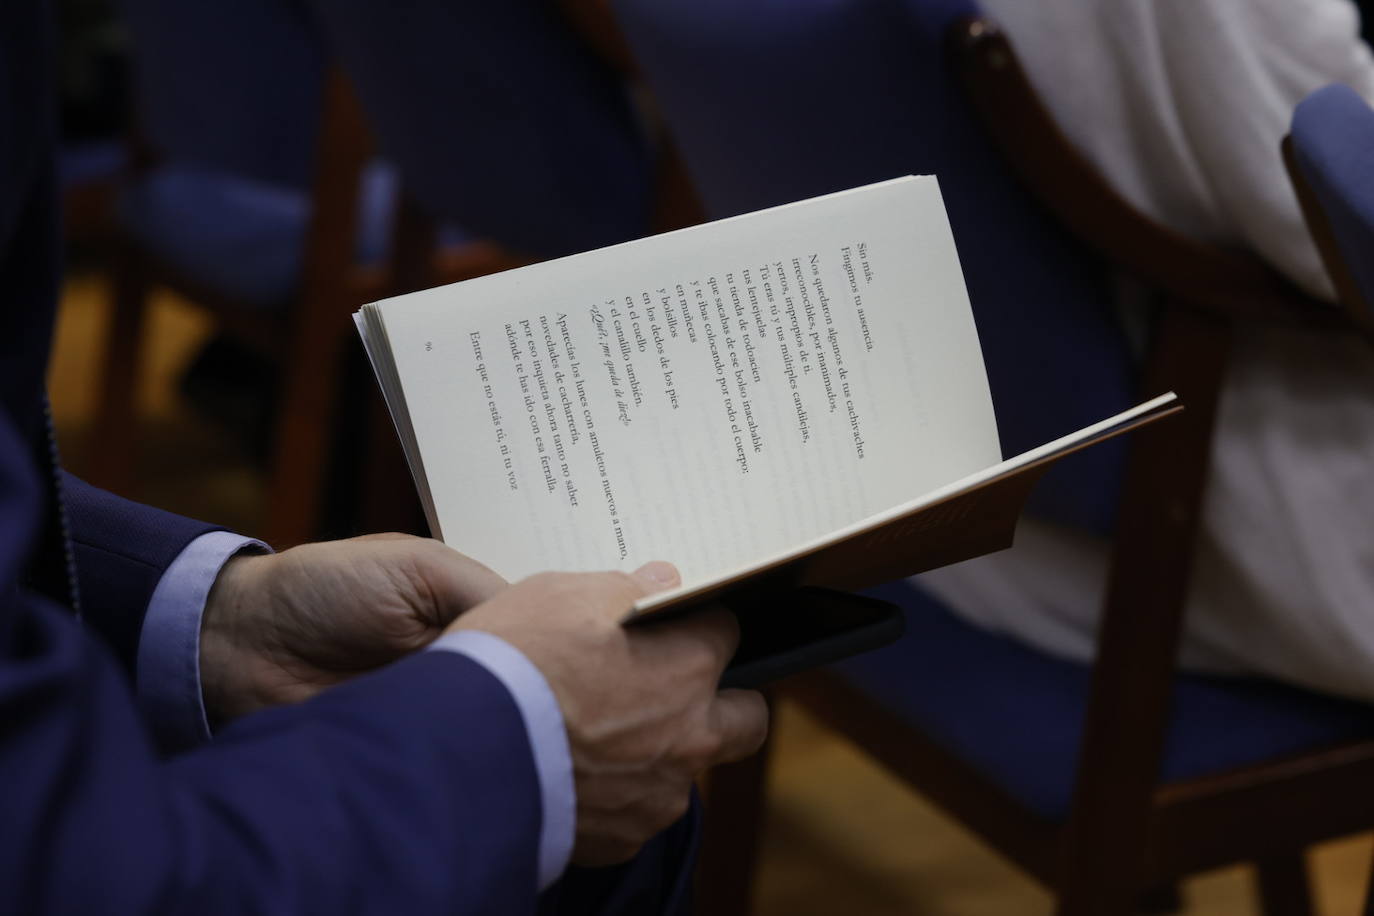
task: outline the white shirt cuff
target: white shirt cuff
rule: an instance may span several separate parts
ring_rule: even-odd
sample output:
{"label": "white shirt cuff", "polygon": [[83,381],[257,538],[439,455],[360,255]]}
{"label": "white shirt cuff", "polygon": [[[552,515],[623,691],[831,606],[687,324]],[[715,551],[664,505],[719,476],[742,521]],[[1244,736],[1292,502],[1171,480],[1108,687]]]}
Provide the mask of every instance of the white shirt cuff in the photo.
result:
{"label": "white shirt cuff", "polygon": [[200,627],[208,595],[221,570],[230,558],[245,550],[271,552],[262,542],[226,531],[212,531],[192,540],[166,569],[150,599],[140,635],[136,672],[137,697],[160,747],[172,751],[188,749],[210,738],[210,730],[202,696],[199,663]]}
{"label": "white shirt cuff", "polygon": [[576,797],[570,750],[563,717],[555,695],[540,671],[523,653],[501,638],[479,630],[460,630],[440,637],[428,648],[458,652],[481,664],[504,684],[521,712],[533,754],[541,791],[543,816],[538,862],[538,890],[544,891],[560,877],[570,861],[574,841]]}

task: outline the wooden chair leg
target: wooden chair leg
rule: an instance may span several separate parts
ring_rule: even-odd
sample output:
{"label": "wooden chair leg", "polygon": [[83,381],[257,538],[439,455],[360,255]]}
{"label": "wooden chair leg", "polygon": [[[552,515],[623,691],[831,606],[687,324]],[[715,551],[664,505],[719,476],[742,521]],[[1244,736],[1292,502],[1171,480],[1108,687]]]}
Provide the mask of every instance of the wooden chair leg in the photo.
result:
{"label": "wooden chair leg", "polygon": [[750,912],[752,890],[766,810],[767,769],[771,743],[771,737],[755,755],[740,762],[717,767],[710,772],[705,790],[705,817],[702,843],[695,884],[695,912],[717,916],[745,916]]}
{"label": "wooden chair leg", "polygon": [[288,349],[294,356],[285,368],[282,397],[276,427],[265,521],[266,539],[278,550],[301,544],[316,535],[319,526],[321,495],[329,457],[331,423],[341,367],[342,331],[319,328],[312,336],[310,343]]}
{"label": "wooden chair leg", "polygon": [[347,313],[358,305],[348,281],[356,241],[358,184],[372,148],[362,111],[345,76],[335,68],[326,79],[319,146],[313,192],[314,206],[305,238],[301,278],[301,299],[294,311],[284,358],[282,398],[278,415],[265,527],[268,540],[278,549],[298,544],[318,534],[322,521],[320,509],[330,453],[333,412],[344,374],[344,341],[355,332]]}
{"label": "wooden chair leg", "polygon": [[1313,911],[1308,873],[1304,856],[1300,853],[1266,860],[1257,863],[1257,881],[1262,913],[1266,916],[1311,916]]}
{"label": "wooden chair leg", "polygon": [[366,454],[361,476],[362,490],[360,496],[359,531],[366,533],[394,531],[422,535],[431,534],[389,412],[379,391],[374,384],[367,397]]}
{"label": "wooden chair leg", "polygon": [[138,381],[149,286],[147,271],[141,257],[128,249],[114,252],[109,273],[111,314],[102,370],[99,376],[101,389],[96,399],[97,411],[92,433],[94,437],[87,454],[85,473],[93,484],[130,497],[135,484]]}

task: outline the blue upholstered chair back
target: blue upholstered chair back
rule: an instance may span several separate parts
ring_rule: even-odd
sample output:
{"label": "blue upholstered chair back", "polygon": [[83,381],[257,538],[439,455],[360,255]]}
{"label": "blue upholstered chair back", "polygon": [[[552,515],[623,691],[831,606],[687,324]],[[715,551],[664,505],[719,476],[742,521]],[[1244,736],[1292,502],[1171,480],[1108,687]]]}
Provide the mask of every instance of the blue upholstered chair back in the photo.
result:
{"label": "blue upholstered chair back", "polygon": [[371,0],[318,0],[313,7],[334,51],[353,80],[384,152],[400,169],[406,185],[423,204],[476,233],[538,256],[561,255],[638,237],[647,232],[652,186],[651,156],[620,80],[575,36],[548,0],[502,0],[492,3],[454,3],[447,0],[415,0],[399,5]]}
{"label": "blue upholstered chair back", "polygon": [[[1016,182],[978,124],[946,62],[946,33],[959,18],[979,14],[976,4],[961,0],[700,0],[691,3],[615,0],[616,14],[658,100],[711,216],[720,217],[911,173],[939,176],[981,336],[1004,452],[1012,455],[1126,407],[1135,395],[1130,354],[1113,314],[1100,263],[1069,239]],[[1063,463],[1039,486],[1032,505],[1037,514],[1097,531],[1111,528],[1125,447],[1117,443],[1090,450]]]}
{"label": "blue upholstered chair back", "polygon": [[[203,287],[262,308],[275,307],[292,294],[298,282],[302,242],[312,207],[308,192],[316,161],[324,73],[333,59],[342,64],[364,104],[371,126],[414,196],[451,224],[446,239],[475,235],[535,256],[558,256],[647,234],[652,192],[652,156],[622,86],[542,0],[504,0],[496,5],[419,0],[399,6],[362,0],[219,0],[118,0],[133,40],[143,130],[169,165],[123,192],[118,209],[121,224],[149,250]],[[396,181],[387,168],[373,166],[360,189],[357,261],[375,263],[386,251]]]}
{"label": "blue upholstered chair back", "polygon": [[141,128],[155,150],[178,163],[279,186],[306,189],[313,174],[325,67],[325,52],[302,4],[288,0],[116,0],[131,37]]}
{"label": "blue upholstered chair back", "polygon": [[1333,85],[1314,92],[1296,108],[1291,133],[1293,155],[1328,223],[1343,262],[1366,304],[1374,304],[1374,111],[1355,91],[1343,85]]}

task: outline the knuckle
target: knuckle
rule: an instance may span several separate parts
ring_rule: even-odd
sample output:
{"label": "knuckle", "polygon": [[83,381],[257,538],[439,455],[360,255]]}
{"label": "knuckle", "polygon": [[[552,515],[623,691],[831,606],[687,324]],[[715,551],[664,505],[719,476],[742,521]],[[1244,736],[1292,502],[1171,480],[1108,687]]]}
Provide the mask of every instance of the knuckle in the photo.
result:
{"label": "knuckle", "polygon": [[665,819],[660,829],[670,826],[683,818],[688,812],[690,805],[690,796],[687,791],[683,791],[670,798],[664,807],[663,812]]}
{"label": "knuckle", "polygon": [[692,772],[696,772],[709,766],[722,752],[724,743],[721,734],[711,729],[703,727],[696,730],[683,744],[681,756]]}
{"label": "knuckle", "polygon": [[738,644],[740,637],[740,625],[736,614],[724,606],[720,606],[718,614],[719,625],[723,633],[728,639],[732,647]]}
{"label": "knuckle", "polygon": [[527,590],[543,592],[553,591],[557,589],[563,574],[552,572],[542,572],[529,576],[519,584]]}
{"label": "knuckle", "polygon": [[537,591],[538,598],[544,604],[552,608],[572,607],[581,605],[586,597],[587,589],[581,578],[574,574],[555,572],[544,572],[535,575],[528,580]]}
{"label": "knuckle", "polygon": [[639,840],[641,844],[647,841],[679,820],[686,814],[689,807],[689,783],[682,785],[675,785],[672,791],[661,793],[654,798],[652,804],[646,807],[639,822]]}
{"label": "knuckle", "polygon": [[689,676],[693,682],[702,682],[701,686],[714,693],[719,671],[724,661],[717,647],[705,641],[694,641],[683,647],[683,663],[687,670]]}
{"label": "knuckle", "polygon": [[702,612],[701,619],[703,626],[710,631],[713,638],[729,652],[733,652],[739,641],[740,635],[740,626],[737,616],[730,610],[723,605],[713,603],[708,609]]}

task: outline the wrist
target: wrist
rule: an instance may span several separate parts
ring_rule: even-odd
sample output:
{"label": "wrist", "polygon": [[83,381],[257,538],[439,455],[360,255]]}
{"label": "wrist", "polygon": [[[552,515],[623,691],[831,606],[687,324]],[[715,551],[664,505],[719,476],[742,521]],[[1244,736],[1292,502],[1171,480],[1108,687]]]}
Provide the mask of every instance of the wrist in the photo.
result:
{"label": "wrist", "polygon": [[213,729],[258,707],[251,673],[255,670],[253,644],[264,636],[252,619],[263,598],[261,582],[268,564],[275,559],[274,555],[241,554],[230,559],[222,568],[207,598],[201,624],[199,648],[201,690],[207,718]]}

